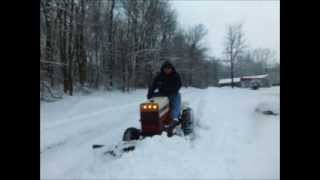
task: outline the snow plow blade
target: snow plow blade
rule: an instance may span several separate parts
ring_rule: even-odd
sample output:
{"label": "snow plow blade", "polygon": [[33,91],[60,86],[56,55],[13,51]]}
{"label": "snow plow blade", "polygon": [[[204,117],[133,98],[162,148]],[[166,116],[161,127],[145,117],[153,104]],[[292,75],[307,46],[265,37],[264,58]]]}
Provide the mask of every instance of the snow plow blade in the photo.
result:
{"label": "snow plow blade", "polygon": [[114,157],[121,157],[123,153],[124,153],[135,150],[136,141],[132,141],[126,142],[122,141],[122,142],[115,146],[111,148],[106,146],[102,144],[96,144],[92,145],[92,148],[95,152],[95,154],[102,155],[110,155]]}

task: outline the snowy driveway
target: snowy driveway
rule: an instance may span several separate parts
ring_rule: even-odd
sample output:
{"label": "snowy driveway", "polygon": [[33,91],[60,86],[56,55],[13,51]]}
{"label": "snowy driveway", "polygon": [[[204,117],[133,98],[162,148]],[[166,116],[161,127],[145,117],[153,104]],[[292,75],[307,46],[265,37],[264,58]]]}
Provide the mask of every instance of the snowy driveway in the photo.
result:
{"label": "snowy driveway", "polygon": [[53,103],[41,103],[41,179],[90,179],[94,178],[113,179],[139,179],[180,178],[198,179],[202,178],[215,179],[279,179],[280,164],[280,121],[279,116],[268,116],[258,113],[254,110],[262,103],[279,111],[279,88],[267,88],[256,91],[245,89],[215,88],[201,89],[188,88],[181,91],[183,100],[189,101],[190,105],[194,110],[197,125],[195,130],[197,135],[195,140],[191,142],[182,137],[167,138],[163,136],[156,136],[152,138],[146,138],[135,151],[126,154],[118,160],[110,161],[98,161],[93,155],[91,145],[95,143],[102,143],[112,146],[120,141],[124,130],[130,126],[139,127],[139,104],[145,100],[146,90],[138,90],[129,94],[123,94],[119,92],[107,93],[98,92],[88,96],[81,96],[67,97],[61,101]]}

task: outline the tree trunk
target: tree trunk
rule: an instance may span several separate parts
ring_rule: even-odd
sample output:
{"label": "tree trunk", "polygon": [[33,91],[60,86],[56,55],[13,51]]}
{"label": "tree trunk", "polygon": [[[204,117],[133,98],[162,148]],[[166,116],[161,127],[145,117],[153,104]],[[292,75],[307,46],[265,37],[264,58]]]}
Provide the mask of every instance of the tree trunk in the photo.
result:
{"label": "tree trunk", "polygon": [[67,63],[67,54],[66,50],[67,38],[67,12],[65,9],[64,11],[62,10],[63,8],[66,9],[68,8],[68,5],[66,1],[64,1],[63,6],[60,8],[59,8],[61,12],[63,11],[63,18],[61,17],[60,23],[60,27],[62,28],[60,31],[60,56],[61,60],[64,65],[62,66],[63,78],[63,85],[64,93],[67,93],[68,91],[68,70],[66,65]]}
{"label": "tree trunk", "polygon": [[[46,32],[45,58],[46,61],[53,61],[52,54],[52,33],[51,18],[52,18],[49,12],[51,11],[51,0],[47,0],[45,4],[44,14],[45,18]],[[50,84],[52,88],[54,86],[53,71],[52,67],[49,63],[47,66],[48,76],[50,80]]]}
{"label": "tree trunk", "polygon": [[109,88],[112,89],[113,89],[113,70],[114,66],[113,51],[113,13],[115,4],[115,0],[112,0],[112,2],[109,14],[109,25],[108,36],[108,40],[109,58]]}
{"label": "tree trunk", "polygon": [[234,88],[234,64],[232,59],[231,62],[231,87]]}
{"label": "tree trunk", "polygon": [[68,64],[68,85],[69,95],[72,96],[73,94],[73,51],[72,47],[73,43],[73,37],[72,39],[73,33],[73,16],[74,4],[74,0],[71,0],[70,16],[69,27],[69,40],[68,53],[69,57]]}
{"label": "tree trunk", "polygon": [[85,9],[85,5],[84,0],[81,0],[80,4],[81,12],[80,22],[79,26],[80,30],[79,39],[79,60],[78,58],[79,65],[78,63],[79,69],[79,77],[80,85],[83,86],[87,78],[86,76],[87,72],[87,64],[86,59],[87,59],[86,55],[86,51],[84,47],[84,27]]}

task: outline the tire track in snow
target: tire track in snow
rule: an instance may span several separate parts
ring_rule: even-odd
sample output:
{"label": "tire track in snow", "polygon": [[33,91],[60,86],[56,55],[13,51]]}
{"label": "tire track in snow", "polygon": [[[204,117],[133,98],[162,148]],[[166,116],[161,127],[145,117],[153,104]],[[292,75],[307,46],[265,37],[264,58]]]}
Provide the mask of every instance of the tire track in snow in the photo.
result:
{"label": "tire track in snow", "polygon": [[[133,109],[124,113],[114,112],[121,115],[117,117],[118,121],[117,120],[110,122],[106,121],[102,124],[97,124],[96,126],[69,137],[63,140],[64,143],[60,144],[58,142],[57,146],[51,148],[46,150],[41,153],[41,159],[47,163],[43,165],[43,169],[50,169],[50,163],[62,165],[52,176],[57,177],[65,177],[72,173],[75,169],[83,169],[87,167],[87,163],[83,163],[91,154],[91,146],[95,140],[104,138],[106,140],[105,144],[112,145],[116,143],[122,134],[129,120],[123,121],[120,119],[126,119],[130,115],[136,111]],[[64,163],[58,163],[64,161],[66,156],[67,160],[72,153],[72,156],[81,157],[79,158],[70,160],[70,162]],[[46,172],[45,174],[50,173],[51,172]],[[112,126],[112,130],[110,130]]]}
{"label": "tire track in snow", "polygon": [[48,126],[43,129],[45,130],[49,130],[61,127],[62,126],[64,126],[75,123],[78,123],[85,120],[90,118],[91,117],[97,116],[103,114],[104,114],[108,111],[112,111],[125,109],[130,107],[137,106],[138,102],[135,102],[133,103],[122,105],[112,107],[108,107],[101,110],[92,112],[85,115],[81,115],[70,118],[63,118],[63,120],[57,122],[57,121],[51,123],[47,123],[47,122],[44,124],[49,124]]}
{"label": "tire track in snow", "polygon": [[[136,101],[128,104],[117,105],[119,106],[113,106],[89,113],[86,115],[80,115],[67,120],[69,118],[63,118],[66,119],[58,122],[51,123],[50,126],[46,126],[47,122],[42,123],[41,131],[44,132],[43,137],[49,137],[53,135],[56,136],[56,132],[60,131],[60,134],[65,134],[60,138],[54,137],[55,141],[41,148],[41,152],[43,153],[48,150],[52,150],[57,148],[70,142],[71,142],[79,136],[79,134],[85,134],[92,130],[99,128],[103,124],[111,126],[110,123],[115,121],[108,122],[108,117],[117,117],[117,115],[109,116],[112,114],[116,113],[120,111],[126,110],[138,105],[140,101]],[[131,110],[134,111],[134,109]]]}
{"label": "tire track in snow", "polygon": [[[135,104],[129,104],[127,105],[122,106],[115,108],[108,108],[107,110],[101,111],[98,113],[93,113],[92,112],[90,116],[81,117],[81,119],[78,119],[79,121],[74,120],[70,123],[60,124],[49,129],[44,129],[48,135],[50,132],[54,133],[58,130],[55,129],[61,128],[63,125],[63,130],[68,131],[67,136],[57,142],[44,146],[41,151],[43,153],[47,150],[51,150],[57,148],[61,146],[69,143],[76,139],[80,136],[96,131],[101,132],[98,130],[102,128],[107,129],[106,127],[112,127],[120,124],[124,122],[122,121],[108,121],[107,118],[110,113],[118,113],[119,110],[125,110],[134,105]],[[88,123],[88,119],[100,119],[96,121],[91,121],[90,128],[88,129],[86,125]],[[70,131],[67,126],[73,126],[74,131],[75,132],[70,132]],[[82,128],[85,130],[78,131],[81,126],[85,126]],[[115,125],[114,122],[119,122]],[[79,127],[79,128],[74,128],[75,127]],[[103,118],[100,117],[103,116]],[[94,123],[94,125],[91,124]]]}
{"label": "tire track in snow", "polygon": [[65,139],[64,141],[60,141],[56,143],[54,143],[51,145],[49,145],[45,147],[41,150],[40,149],[40,154],[41,154],[49,150],[54,149],[67,143],[67,142]]}

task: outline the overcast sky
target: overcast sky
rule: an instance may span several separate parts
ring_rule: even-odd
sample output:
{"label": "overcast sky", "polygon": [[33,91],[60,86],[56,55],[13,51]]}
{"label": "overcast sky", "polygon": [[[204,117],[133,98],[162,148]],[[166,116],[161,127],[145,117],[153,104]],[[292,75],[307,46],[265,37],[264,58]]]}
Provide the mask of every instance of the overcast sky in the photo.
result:
{"label": "overcast sky", "polygon": [[242,22],[243,24],[243,28],[247,41],[248,46],[251,48],[269,48],[277,51],[277,55],[279,60],[280,48],[280,5],[279,0],[249,0],[245,1],[239,0],[226,0],[222,1],[212,0],[171,0],[172,7],[178,12],[178,21],[181,26],[185,28],[198,24],[203,24],[207,28],[208,33],[204,42],[209,49],[208,54],[213,56],[222,57],[223,45],[227,25]]}

